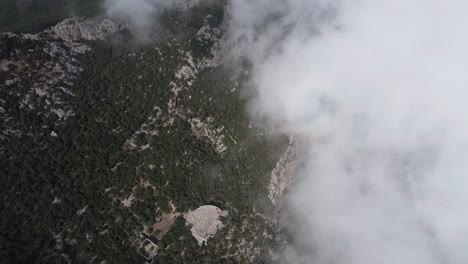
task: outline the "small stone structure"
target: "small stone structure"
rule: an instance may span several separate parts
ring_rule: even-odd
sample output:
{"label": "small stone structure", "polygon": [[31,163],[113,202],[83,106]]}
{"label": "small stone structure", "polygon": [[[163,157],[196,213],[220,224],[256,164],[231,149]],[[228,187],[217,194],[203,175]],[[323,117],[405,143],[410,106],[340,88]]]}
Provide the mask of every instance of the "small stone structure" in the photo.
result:
{"label": "small stone structure", "polygon": [[158,247],[155,243],[147,238],[145,238],[142,242],[137,250],[138,253],[146,259],[149,260],[153,258],[153,257],[157,255]]}

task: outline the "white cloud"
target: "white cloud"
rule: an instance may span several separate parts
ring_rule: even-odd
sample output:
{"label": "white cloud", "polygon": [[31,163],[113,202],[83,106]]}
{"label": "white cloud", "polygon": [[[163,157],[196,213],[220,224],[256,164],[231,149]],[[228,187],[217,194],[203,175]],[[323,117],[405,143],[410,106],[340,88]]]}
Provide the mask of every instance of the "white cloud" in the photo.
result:
{"label": "white cloud", "polygon": [[190,3],[196,3],[197,0],[190,1],[188,0],[104,0],[104,8],[107,14],[107,15],[121,19],[125,19],[130,22],[131,25],[140,40],[145,40],[156,28],[158,26],[157,19],[161,11],[165,8],[170,8],[180,6],[186,6]]}
{"label": "white cloud", "polygon": [[290,203],[297,211],[297,217],[304,223],[300,239],[315,251],[302,255],[306,263],[386,264],[445,263],[468,264],[468,213],[464,205],[468,198],[468,111],[466,101],[468,97],[468,28],[467,3],[459,0],[438,1],[409,0],[314,1],[296,0],[274,1],[261,0],[255,1],[234,0],[231,4],[231,36],[254,62],[254,75],[258,96],[252,102],[254,114],[266,115],[272,123],[281,123],[285,133],[296,133],[311,139],[311,153],[299,184],[293,191]]}

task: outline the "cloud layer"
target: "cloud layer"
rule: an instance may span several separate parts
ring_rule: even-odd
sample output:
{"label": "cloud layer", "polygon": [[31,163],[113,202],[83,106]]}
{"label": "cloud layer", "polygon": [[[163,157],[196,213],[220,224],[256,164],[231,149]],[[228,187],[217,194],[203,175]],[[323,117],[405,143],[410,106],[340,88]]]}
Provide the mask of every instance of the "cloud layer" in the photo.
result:
{"label": "cloud layer", "polygon": [[290,205],[302,223],[301,236],[296,238],[306,250],[301,252],[297,262],[312,263],[365,264],[468,263],[468,211],[465,204],[468,199],[468,116],[466,100],[468,96],[468,28],[467,3],[459,0],[438,1],[404,0],[385,1],[315,0],[255,1],[233,0],[230,7],[230,36],[253,61],[255,82],[258,96],[252,99],[252,114],[266,116],[272,123],[281,124],[284,133],[297,134],[308,139],[311,143],[306,165],[290,199]]}
{"label": "cloud layer", "polygon": [[190,1],[186,0],[104,0],[103,4],[106,14],[111,17],[127,20],[131,25],[134,32],[140,40],[144,41],[152,34],[157,31],[158,23],[157,24],[158,17],[164,8],[172,8],[176,7],[187,6],[191,3],[195,3],[199,0]]}

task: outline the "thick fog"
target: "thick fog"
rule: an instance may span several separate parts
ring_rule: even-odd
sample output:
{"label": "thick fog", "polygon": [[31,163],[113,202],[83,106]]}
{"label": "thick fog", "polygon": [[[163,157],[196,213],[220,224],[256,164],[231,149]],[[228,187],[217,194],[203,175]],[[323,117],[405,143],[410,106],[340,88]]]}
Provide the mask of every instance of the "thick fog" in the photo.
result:
{"label": "thick fog", "polygon": [[154,27],[156,26],[156,18],[159,10],[163,8],[164,1],[156,0],[104,0],[104,8],[107,14],[111,17],[125,20],[129,22],[134,32],[140,40],[145,41],[149,36],[150,32],[155,31]]}
{"label": "thick fog", "polygon": [[104,0],[103,7],[108,16],[119,19],[128,21],[133,31],[139,39],[141,41],[146,41],[148,37],[158,31],[158,25],[157,21],[158,16],[164,8],[170,8],[182,6],[187,6],[191,2],[197,2],[198,0],[191,1],[187,0]]}
{"label": "thick fog", "polygon": [[291,191],[288,203],[297,220],[301,225],[294,238],[302,249],[298,250],[299,258],[288,261],[304,263],[365,264],[421,264],[443,263],[468,264],[468,64],[468,2],[458,0],[360,0],[356,1],[296,0],[232,0],[230,7],[230,38],[238,43],[237,47],[253,61],[253,74],[258,96],[251,99],[251,114],[267,117],[270,122],[282,126],[282,132],[307,138],[310,144],[305,166]]}

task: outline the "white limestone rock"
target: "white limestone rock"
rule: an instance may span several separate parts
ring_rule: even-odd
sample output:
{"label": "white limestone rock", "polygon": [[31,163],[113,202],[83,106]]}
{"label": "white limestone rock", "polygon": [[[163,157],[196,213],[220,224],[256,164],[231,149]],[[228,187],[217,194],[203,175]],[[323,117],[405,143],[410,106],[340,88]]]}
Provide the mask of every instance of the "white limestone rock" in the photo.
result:
{"label": "white limestone rock", "polygon": [[208,239],[216,234],[218,230],[224,227],[223,223],[219,219],[220,217],[229,215],[227,211],[224,211],[219,208],[215,206],[209,205],[205,205],[200,207],[193,211],[190,211],[184,215],[186,222],[192,226],[191,230],[192,234],[197,241],[199,246],[203,245],[203,243],[207,243]]}

